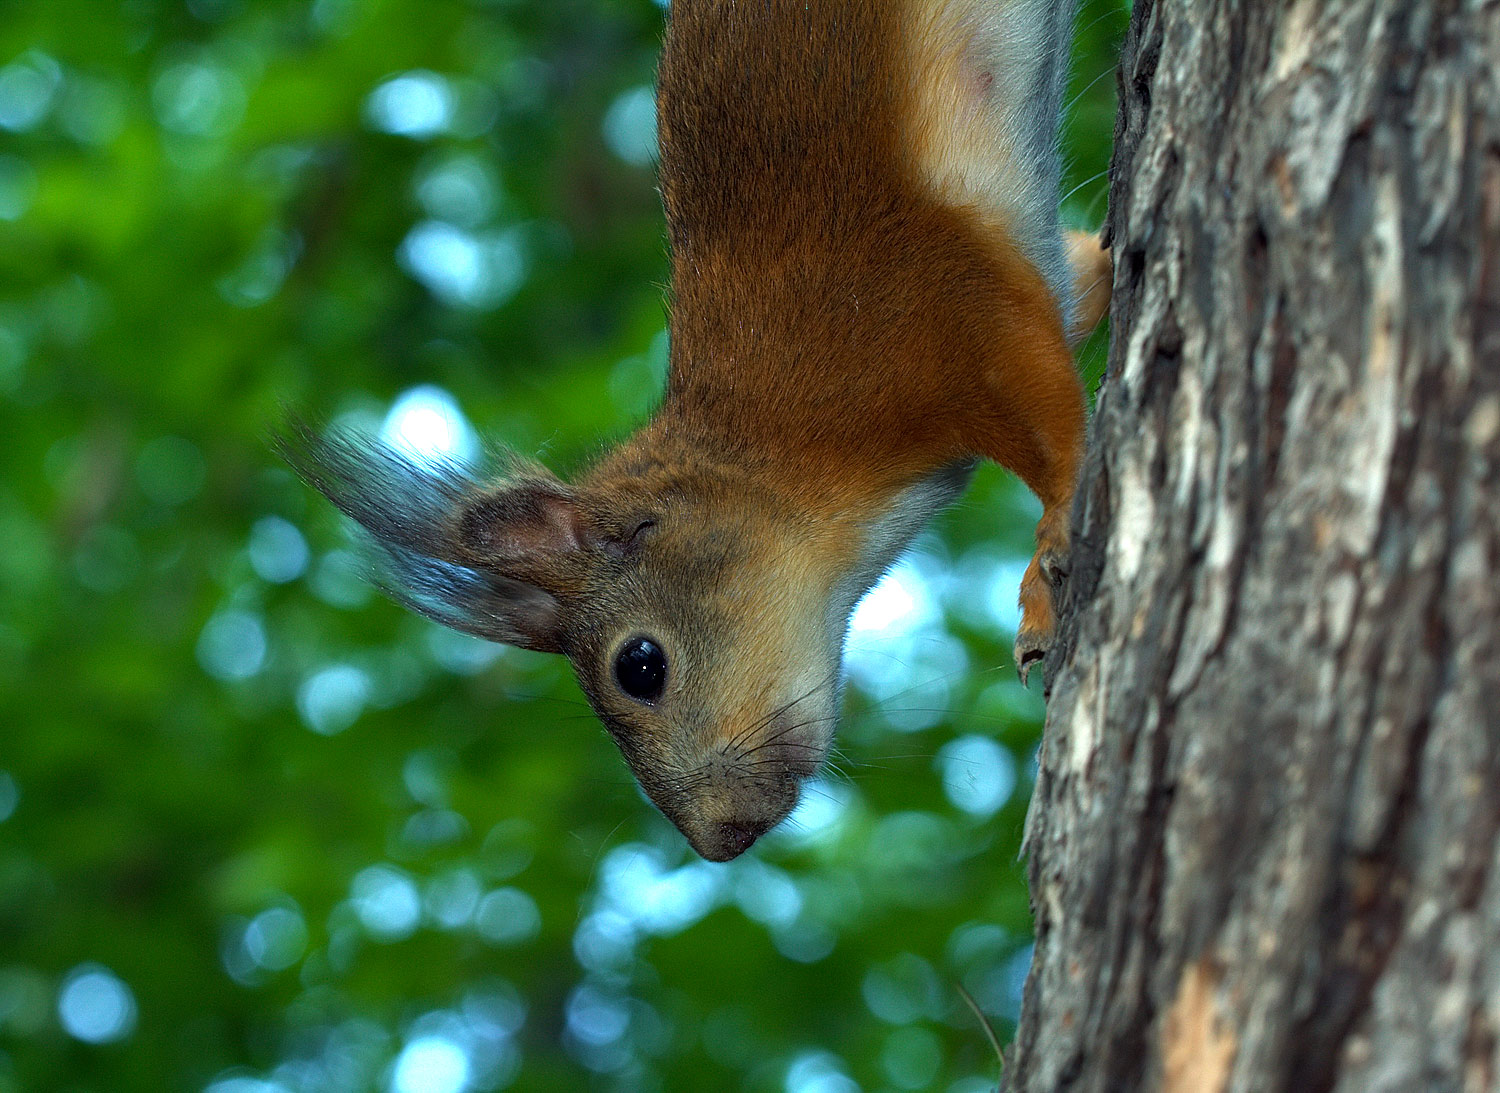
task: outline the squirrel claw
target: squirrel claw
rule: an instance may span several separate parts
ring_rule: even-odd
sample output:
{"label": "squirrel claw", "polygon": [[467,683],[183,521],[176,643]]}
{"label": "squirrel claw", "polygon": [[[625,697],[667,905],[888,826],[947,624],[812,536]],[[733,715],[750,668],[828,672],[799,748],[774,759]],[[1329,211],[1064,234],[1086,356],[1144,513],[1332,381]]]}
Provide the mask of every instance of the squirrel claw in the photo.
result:
{"label": "squirrel claw", "polygon": [[1040,554],[1037,559],[1040,570],[1045,579],[1055,588],[1061,585],[1067,578],[1069,571],[1069,553],[1065,550],[1049,550]]}

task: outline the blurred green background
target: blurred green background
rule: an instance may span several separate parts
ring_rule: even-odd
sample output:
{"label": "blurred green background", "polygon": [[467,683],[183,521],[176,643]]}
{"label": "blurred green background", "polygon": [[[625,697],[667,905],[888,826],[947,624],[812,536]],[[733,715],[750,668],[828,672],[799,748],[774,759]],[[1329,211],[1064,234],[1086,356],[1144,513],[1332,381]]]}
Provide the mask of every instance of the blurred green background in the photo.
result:
{"label": "blurred green background", "polygon": [[[0,24],[0,1067],[0,1092],[205,1090],[209,1093],[462,1093],[467,1090],[985,1090],[997,1064],[956,983],[1009,1035],[1029,957],[1027,901],[1017,855],[1042,706],[1016,683],[1008,652],[1035,504],[993,467],[860,608],[850,640],[848,711],[838,760],[789,825],[728,866],[700,862],[640,796],[559,658],[489,647],[403,614],[364,587],[345,527],[269,454],[264,438],[288,406],[462,449],[482,435],[570,469],[649,413],[664,369],[664,237],[653,179],[651,83],[664,10],[650,0],[36,0],[6,5]],[[1085,2],[1068,119],[1068,220],[1100,222],[1123,0]]]}

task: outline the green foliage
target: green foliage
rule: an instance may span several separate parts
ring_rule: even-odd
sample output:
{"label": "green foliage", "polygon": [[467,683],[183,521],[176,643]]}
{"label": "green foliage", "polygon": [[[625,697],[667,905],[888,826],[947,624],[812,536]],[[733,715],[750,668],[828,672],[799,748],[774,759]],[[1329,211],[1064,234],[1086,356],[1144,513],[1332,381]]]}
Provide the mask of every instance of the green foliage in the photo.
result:
{"label": "green foliage", "polygon": [[[961,981],[1005,1032],[1015,1017],[1030,928],[1018,850],[1041,702],[1014,683],[1005,627],[1035,508],[1003,474],[990,469],[885,587],[857,633],[840,761],[792,829],[727,867],[699,862],[641,798],[559,659],[481,645],[405,615],[363,587],[342,526],[271,457],[263,438],[288,406],[380,420],[401,393],[428,384],[451,394],[480,433],[569,469],[648,412],[663,368],[664,236],[642,127],[663,12],[647,0],[134,0],[38,0],[8,9],[0,44],[0,697],[0,1091],[210,1090],[221,1093],[492,1089],[985,1089],[996,1062],[953,984]],[[1085,4],[1071,123],[1069,219],[1098,223],[1112,116],[1111,58],[1125,12],[1117,0]]]}

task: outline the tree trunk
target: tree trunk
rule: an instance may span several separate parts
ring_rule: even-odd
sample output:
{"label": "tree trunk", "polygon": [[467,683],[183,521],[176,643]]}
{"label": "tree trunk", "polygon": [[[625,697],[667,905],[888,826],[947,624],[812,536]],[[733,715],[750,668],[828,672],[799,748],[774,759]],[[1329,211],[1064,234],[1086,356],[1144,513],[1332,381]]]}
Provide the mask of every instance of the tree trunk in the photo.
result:
{"label": "tree trunk", "polygon": [[1011,1091],[1465,1091],[1500,1089],[1500,224],[1500,5],[1493,0],[1291,0],[1200,3],[1137,1],[1123,59],[1111,221],[1115,260],[1114,343],[1075,516],[1073,567],[1027,841],[1038,944],[1007,1079]]}

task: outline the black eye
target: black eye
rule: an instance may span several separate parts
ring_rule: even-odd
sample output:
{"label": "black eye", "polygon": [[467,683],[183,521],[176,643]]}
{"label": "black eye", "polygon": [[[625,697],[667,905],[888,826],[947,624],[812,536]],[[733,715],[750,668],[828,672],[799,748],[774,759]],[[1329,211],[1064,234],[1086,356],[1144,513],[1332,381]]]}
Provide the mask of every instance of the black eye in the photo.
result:
{"label": "black eye", "polygon": [[660,696],[665,682],[667,666],[665,656],[660,647],[648,638],[636,637],[628,640],[617,655],[614,668],[616,679],[620,687],[627,695],[644,702],[653,702]]}

